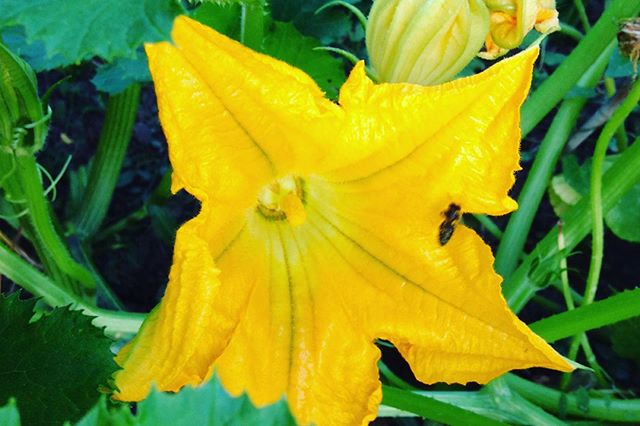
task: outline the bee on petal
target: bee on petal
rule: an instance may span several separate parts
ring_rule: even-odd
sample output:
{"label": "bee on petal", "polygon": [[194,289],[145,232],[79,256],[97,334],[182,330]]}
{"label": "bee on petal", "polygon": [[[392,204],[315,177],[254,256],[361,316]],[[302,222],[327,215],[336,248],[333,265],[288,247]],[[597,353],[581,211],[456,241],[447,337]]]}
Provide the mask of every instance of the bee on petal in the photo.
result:
{"label": "bee on petal", "polygon": [[461,216],[461,208],[458,204],[450,203],[446,211],[442,212],[442,214],[445,218],[443,222],[440,224],[439,231],[439,241],[440,245],[444,246],[451,238],[455,229],[455,226],[459,220]]}

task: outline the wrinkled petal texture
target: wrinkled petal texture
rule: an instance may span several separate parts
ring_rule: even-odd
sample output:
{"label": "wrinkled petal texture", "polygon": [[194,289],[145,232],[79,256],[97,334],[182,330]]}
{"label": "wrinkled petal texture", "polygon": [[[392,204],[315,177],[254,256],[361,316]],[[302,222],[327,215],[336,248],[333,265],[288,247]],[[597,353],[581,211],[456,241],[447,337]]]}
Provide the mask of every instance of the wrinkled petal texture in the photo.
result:
{"label": "wrinkled petal texture", "polygon": [[[519,110],[529,88],[536,49],[526,51],[476,76],[433,88],[406,84],[372,84],[359,63],[341,91],[339,105],[328,102],[309,77],[279,61],[253,52],[183,16],[174,23],[173,44],[162,43],[146,46],[156,88],[162,124],[168,138],[174,173],[174,191],[184,187],[202,201],[202,212],[178,231],[169,283],[165,296],[136,337],[116,358],[123,369],[117,374],[118,400],[142,400],[154,382],[160,389],[174,391],[186,384],[198,384],[215,372],[232,395],[246,392],[257,405],[273,403],[284,395],[300,424],[337,425],[367,424],[374,418],[382,396],[376,364],[380,356],[375,339],[393,342],[423,382],[485,382],[509,370],[537,366],[569,371],[568,363],[510,312],[500,292],[500,277],[493,271],[491,250],[473,231],[459,225],[446,245],[439,242],[439,231],[449,204],[458,204],[464,212],[504,214],[517,206],[507,194],[518,166]],[[303,181],[303,214],[296,206],[296,221],[269,219],[255,207],[261,187],[292,173]]]}

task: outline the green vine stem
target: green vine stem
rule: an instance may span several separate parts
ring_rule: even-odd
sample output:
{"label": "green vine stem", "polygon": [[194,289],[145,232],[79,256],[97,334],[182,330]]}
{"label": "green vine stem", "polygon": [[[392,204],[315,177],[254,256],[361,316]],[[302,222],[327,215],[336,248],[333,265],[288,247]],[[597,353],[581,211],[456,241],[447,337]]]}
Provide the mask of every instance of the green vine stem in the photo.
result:
{"label": "green vine stem", "polygon": [[600,18],[577,46],[555,71],[550,77],[546,79],[530,97],[523,107],[521,125],[523,138],[562,100],[579,79],[596,60],[602,51],[614,40],[618,30],[619,23],[622,19],[635,16],[640,10],[640,0],[613,0],[609,4]]}
{"label": "green vine stem", "polygon": [[503,423],[444,402],[413,392],[383,385],[383,398],[382,402],[384,405],[420,415],[420,416],[446,424],[457,425],[502,425]]}
{"label": "green vine stem", "polygon": [[64,242],[55,228],[54,221],[50,207],[45,197],[43,186],[35,157],[30,151],[19,149],[14,152],[16,165],[16,176],[19,180],[26,207],[35,235],[49,256],[63,272],[76,280],[89,289],[96,288],[91,273],[73,259]]}
{"label": "green vine stem", "polygon": [[[594,371],[598,380],[601,385],[607,385],[605,377],[592,349],[587,336],[585,333],[578,333],[573,336],[567,356],[571,361],[575,361],[578,353],[579,346],[582,346],[586,358],[589,364]],[[571,290],[572,289],[569,283],[567,257],[562,256],[560,260],[560,276],[563,296],[568,310],[570,311],[575,309],[575,305]],[[558,223],[558,248],[561,253],[565,252],[566,245],[564,241],[564,234],[562,230],[562,222]],[[573,372],[563,373],[560,389],[566,389],[570,382]]]}
{"label": "green vine stem", "polygon": [[[497,251],[495,265],[496,271],[505,278],[509,277],[516,267],[540,203],[563,150],[574,128],[582,109],[587,102],[586,98],[574,98],[563,102],[542,142],[531,168],[527,179],[518,198],[519,209],[511,215]],[[604,72],[615,45],[612,41],[604,50],[578,83],[578,87],[594,88]]]}
{"label": "green vine stem", "polygon": [[351,12],[357,19],[362,29],[366,32],[367,24],[367,19],[365,15],[355,6],[345,1],[335,0],[337,1],[331,1],[323,5],[315,11],[315,15],[319,14],[324,11],[328,9],[333,7],[340,6],[345,8]]}
{"label": "green vine stem", "polygon": [[[513,274],[507,278],[503,286],[504,294],[511,307],[515,312],[519,312],[533,296],[536,292],[545,286],[546,282],[539,279],[558,269],[559,257],[564,256],[558,249],[557,242],[557,228],[554,227],[527,257]],[[628,149],[624,151],[603,176],[602,187],[602,208],[604,213],[610,209],[635,185],[640,181],[640,139],[637,139]],[[564,234],[566,245],[566,250],[570,251],[591,232],[591,210],[589,197],[585,197],[569,210],[565,218]]]}
{"label": "green vine stem", "polygon": [[12,150],[7,152],[0,151],[0,170],[5,171],[5,176],[0,183],[4,192],[5,199],[11,203],[13,208],[14,216],[19,219],[13,226],[20,227],[20,231],[32,244],[36,252],[38,258],[42,263],[48,273],[56,283],[66,288],[72,289],[71,279],[67,276],[58,268],[56,263],[47,255],[48,251],[43,247],[41,242],[35,236],[35,232],[32,223],[27,216],[22,214],[27,212],[24,206],[24,199],[20,183],[15,173],[16,166],[15,155]]}
{"label": "green vine stem", "polygon": [[[511,389],[550,412],[610,422],[624,422],[636,424],[640,422],[640,399],[619,400],[612,398],[602,398],[590,397],[586,400],[570,394],[566,394],[544,386],[533,383],[512,374],[508,374],[503,377]],[[566,398],[562,404],[562,398]]]}
{"label": "green vine stem", "polygon": [[584,34],[579,30],[573,26],[564,22],[561,22],[560,27],[560,33],[565,35],[579,42],[584,38]]}
{"label": "green vine stem", "polygon": [[584,31],[588,31],[591,27],[586,11],[585,7],[582,0],[574,0],[574,4],[579,16]]}
{"label": "green vine stem", "polygon": [[590,304],[595,299],[602,265],[604,246],[604,226],[602,196],[602,180],[603,166],[608,146],[616,131],[623,123],[636,106],[640,100],[640,81],[636,81],[627,97],[604,127],[597,140],[593,157],[590,187],[590,200],[592,227],[592,252],[588,276],[584,296],[583,304]]}
{"label": "green vine stem", "polygon": [[552,342],[621,321],[640,315],[640,288],[636,288],[584,306],[548,317],[530,324],[530,328],[548,342]]}
{"label": "green vine stem", "polygon": [[40,297],[49,305],[53,307],[68,306],[74,309],[82,310],[88,315],[97,316],[93,323],[97,326],[105,327],[105,331],[112,335],[135,333],[140,327],[146,315],[142,314],[109,311],[91,306],[81,300],[77,296],[54,283],[45,275],[38,271],[0,242],[0,274],[5,276],[34,295]]}
{"label": "green vine stem", "polygon": [[92,236],[96,233],[105,217],[113,195],[131,137],[139,102],[140,84],[133,84],[122,92],[110,97],[108,102],[104,121],[97,150],[92,163],[89,177],[76,218],[76,231],[82,240]]}

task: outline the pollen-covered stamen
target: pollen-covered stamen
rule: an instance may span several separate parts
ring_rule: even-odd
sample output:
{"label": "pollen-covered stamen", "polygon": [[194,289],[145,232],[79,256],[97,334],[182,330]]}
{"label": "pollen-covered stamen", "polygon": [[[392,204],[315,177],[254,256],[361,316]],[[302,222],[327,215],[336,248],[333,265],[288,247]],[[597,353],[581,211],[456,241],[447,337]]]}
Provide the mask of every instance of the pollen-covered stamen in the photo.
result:
{"label": "pollen-covered stamen", "polygon": [[291,175],[280,179],[264,187],[260,192],[258,196],[257,210],[266,218],[272,220],[288,220],[293,227],[298,226],[305,222],[306,216],[304,205],[304,183],[302,179],[296,176]]}

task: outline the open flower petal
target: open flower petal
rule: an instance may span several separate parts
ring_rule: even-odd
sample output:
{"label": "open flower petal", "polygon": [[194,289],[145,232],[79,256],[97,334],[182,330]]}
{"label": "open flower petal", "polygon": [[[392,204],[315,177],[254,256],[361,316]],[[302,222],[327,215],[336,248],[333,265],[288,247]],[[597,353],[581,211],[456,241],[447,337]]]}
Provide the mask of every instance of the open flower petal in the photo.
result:
{"label": "open flower petal", "polygon": [[[336,255],[331,260],[332,267],[344,262],[352,269],[352,275],[340,291],[347,304],[356,304],[361,307],[354,315],[355,320],[374,337],[391,341],[404,356],[419,380],[428,383],[441,381],[464,383],[470,381],[484,383],[511,369],[538,366],[568,371],[572,368],[541,339],[530,331],[509,309],[501,294],[500,277],[492,270],[493,257],[489,248],[474,232],[459,225],[446,245],[441,245],[428,222],[412,221],[411,204],[402,204],[401,198],[395,198],[389,203],[362,203],[357,210],[349,199],[365,199],[361,195],[376,193],[376,188],[362,186],[348,190],[327,183],[324,188],[315,193],[309,200],[310,220],[318,229],[325,229],[327,252],[333,251]],[[319,208],[315,201],[328,196],[324,191],[334,192],[333,198],[345,202],[333,208]],[[396,222],[396,215],[408,215],[409,221]],[[399,240],[408,240],[407,235],[411,235],[409,242],[402,244]],[[389,188],[380,188],[385,197]]]}
{"label": "open flower petal", "polygon": [[341,92],[339,106],[324,99],[310,78],[287,65],[254,52],[186,18],[177,19],[173,33],[175,45],[163,43],[147,46],[178,188],[183,186],[203,202],[199,216],[182,227],[177,239],[169,286],[160,307],[152,314],[138,336],[116,359],[124,369],[116,377],[120,400],[143,399],[153,382],[162,390],[177,390],[181,385],[200,383],[216,371],[226,389],[235,395],[245,391],[257,405],[272,403],[284,395],[300,424],[367,424],[374,416],[382,395],[375,365],[380,355],[374,341],[380,338],[394,342],[423,381],[485,382],[507,370],[537,365],[566,371],[571,367],[507,309],[488,247],[470,230],[456,224],[461,212],[504,213],[516,207],[507,194],[518,166],[519,109],[528,89],[537,50],[528,50],[475,77],[440,86],[427,88],[408,84],[374,85],[364,74],[363,63],[357,66]]}
{"label": "open flower petal", "polygon": [[368,79],[361,65],[354,70],[341,92],[340,101],[349,123],[344,133],[344,145],[358,152],[362,157],[348,166],[334,171],[330,178],[342,182],[349,181],[391,179],[390,183],[401,185],[408,190],[416,190],[419,204],[424,201],[440,203],[438,213],[453,201],[463,206],[464,211],[503,214],[515,209],[517,205],[507,194],[514,181],[514,171],[519,170],[519,109],[527,94],[531,79],[530,71],[538,53],[537,47],[501,62],[481,74],[441,85],[426,87],[408,84],[386,84],[376,85]]}
{"label": "open flower petal", "polygon": [[[237,42],[229,39],[186,17],[178,17],[175,23],[172,35],[178,53],[192,68],[199,84],[207,88],[206,97],[220,106],[223,110],[212,118],[217,121],[223,120],[222,125],[218,124],[215,128],[202,130],[205,134],[210,133],[207,141],[218,140],[237,156],[245,152],[253,157],[260,157],[273,176],[286,175],[293,168],[300,172],[322,159],[326,140],[334,137],[334,131],[330,123],[335,122],[341,112],[338,107],[327,99],[313,80],[303,72],[280,61],[244,48]],[[240,139],[246,141],[247,148],[230,144],[237,140],[237,133],[242,133]],[[164,73],[161,63],[150,67]],[[233,133],[223,133],[233,128]]]}
{"label": "open flower petal", "polygon": [[226,300],[237,300],[239,291],[247,291],[249,299],[242,317],[227,348],[214,365],[224,387],[236,395],[246,391],[255,404],[262,405],[270,403],[285,395],[295,416],[300,424],[357,424],[374,418],[381,396],[376,363],[380,355],[372,340],[362,333],[358,323],[352,323],[350,305],[340,303],[336,290],[347,282],[347,278],[326,270],[326,259],[319,258],[313,229],[308,222],[299,227],[266,220],[256,212],[247,222],[247,226],[236,244],[219,259],[224,285],[219,297]]}
{"label": "open flower petal", "polygon": [[160,389],[176,391],[186,384],[196,385],[200,383],[210,374],[212,362],[224,348],[235,325],[235,320],[215,302],[220,286],[219,271],[215,266],[207,243],[198,236],[203,223],[200,218],[196,218],[181,227],[177,234],[174,259],[170,274],[170,282],[161,304],[151,313],[134,341],[121,350],[116,360],[124,369],[116,373],[116,382],[120,391],[115,397],[121,400],[139,400],[145,398],[154,382]]}

